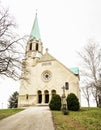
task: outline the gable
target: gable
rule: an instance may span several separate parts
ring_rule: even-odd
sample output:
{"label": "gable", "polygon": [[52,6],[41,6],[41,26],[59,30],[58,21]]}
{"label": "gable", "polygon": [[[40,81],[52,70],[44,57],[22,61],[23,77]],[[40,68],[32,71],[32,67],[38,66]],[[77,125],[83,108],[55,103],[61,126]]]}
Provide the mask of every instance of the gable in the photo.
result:
{"label": "gable", "polygon": [[48,53],[46,52],[39,60],[39,62],[41,62],[52,61],[56,59]]}
{"label": "gable", "polygon": [[52,55],[47,52],[39,59],[39,63],[44,62],[50,61],[54,61],[61,65],[61,67],[62,67],[67,71],[68,71],[75,76],[78,76],[79,78],[79,70],[76,66],[76,68],[68,68],[59,61],[52,56]]}

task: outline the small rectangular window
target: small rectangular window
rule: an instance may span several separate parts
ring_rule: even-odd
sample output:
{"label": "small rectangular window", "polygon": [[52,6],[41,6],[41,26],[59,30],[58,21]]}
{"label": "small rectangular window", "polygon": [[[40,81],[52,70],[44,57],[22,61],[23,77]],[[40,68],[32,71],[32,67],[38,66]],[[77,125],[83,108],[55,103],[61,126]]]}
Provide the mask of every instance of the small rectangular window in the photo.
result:
{"label": "small rectangular window", "polygon": [[67,82],[65,82],[65,86],[66,90],[69,90],[69,83]]}
{"label": "small rectangular window", "polygon": [[28,101],[28,94],[26,94],[26,98]]}

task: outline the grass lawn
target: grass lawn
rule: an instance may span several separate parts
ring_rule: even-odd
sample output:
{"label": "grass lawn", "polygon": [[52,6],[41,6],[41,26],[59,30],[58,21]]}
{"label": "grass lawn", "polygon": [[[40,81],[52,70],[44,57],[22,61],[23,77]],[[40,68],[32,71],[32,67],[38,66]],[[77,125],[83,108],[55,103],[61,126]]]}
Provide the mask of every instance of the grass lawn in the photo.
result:
{"label": "grass lawn", "polygon": [[23,110],[24,109],[19,109],[15,108],[17,109],[1,109],[0,112],[0,120],[4,118],[14,114]]}
{"label": "grass lawn", "polygon": [[70,110],[69,115],[63,115],[61,111],[52,111],[53,115],[54,122],[56,127],[56,130],[101,130],[101,108],[81,108],[81,110],[76,112],[71,111]]}

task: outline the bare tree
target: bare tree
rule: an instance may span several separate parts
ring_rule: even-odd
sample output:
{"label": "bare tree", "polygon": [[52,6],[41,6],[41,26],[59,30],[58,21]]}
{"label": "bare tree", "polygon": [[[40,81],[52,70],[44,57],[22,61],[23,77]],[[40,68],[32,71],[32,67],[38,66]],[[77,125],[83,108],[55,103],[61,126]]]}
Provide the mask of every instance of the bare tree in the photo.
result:
{"label": "bare tree", "polygon": [[83,93],[83,95],[87,101],[88,105],[89,108],[90,106],[90,94],[91,96],[90,87],[88,86],[84,86],[86,87],[82,87],[81,89]]}
{"label": "bare tree", "polygon": [[[84,48],[79,54],[80,58],[81,56],[82,61],[81,65],[82,64],[81,68],[82,66],[81,75],[82,75],[84,80],[88,82],[88,87],[89,85],[91,89],[89,90],[91,90],[96,102],[97,106],[97,107],[101,105],[99,101],[100,101],[101,97],[101,84],[98,83],[101,81],[101,78],[99,78],[99,74],[101,73],[99,73],[101,69],[101,47],[98,45],[100,44],[98,44],[92,40],[91,39],[86,47],[84,47]],[[87,85],[86,83],[85,87]]]}
{"label": "bare tree", "polygon": [[13,19],[10,15],[8,9],[5,10],[5,9],[0,6],[0,76],[5,76],[15,79],[19,78],[20,73],[19,69],[21,69],[21,55],[23,54],[22,51],[22,46],[21,42],[23,42],[24,38],[23,36],[23,38],[19,38],[19,37],[14,31],[14,30],[16,26],[16,25]]}
{"label": "bare tree", "polygon": [[91,84],[92,94],[94,96],[96,103],[98,107],[101,107],[101,79],[98,79],[97,82],[94,82]]}

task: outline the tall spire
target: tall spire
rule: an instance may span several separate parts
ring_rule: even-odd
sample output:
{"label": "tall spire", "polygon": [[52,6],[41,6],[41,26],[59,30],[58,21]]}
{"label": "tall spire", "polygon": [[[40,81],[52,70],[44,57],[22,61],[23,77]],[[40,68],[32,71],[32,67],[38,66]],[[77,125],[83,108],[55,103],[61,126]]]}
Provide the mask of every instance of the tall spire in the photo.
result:
{"label": "tall spire", "polygon": [[29,40],[32,40],[34,38],[38,40],[40,40],[41,39],[40,34],[39,28],[38,24],[37,13],[36,14],[33,26],[31,31]]}

